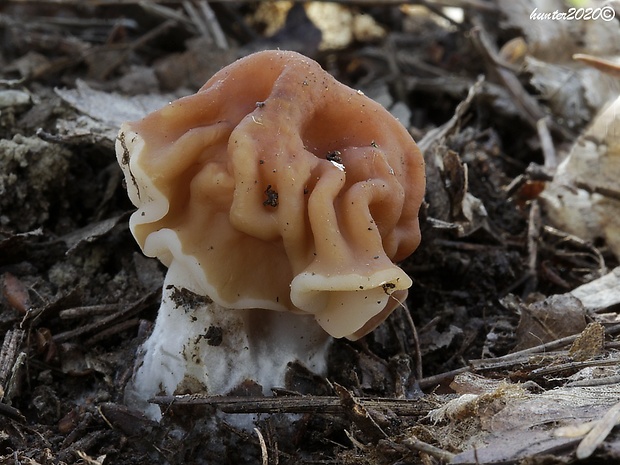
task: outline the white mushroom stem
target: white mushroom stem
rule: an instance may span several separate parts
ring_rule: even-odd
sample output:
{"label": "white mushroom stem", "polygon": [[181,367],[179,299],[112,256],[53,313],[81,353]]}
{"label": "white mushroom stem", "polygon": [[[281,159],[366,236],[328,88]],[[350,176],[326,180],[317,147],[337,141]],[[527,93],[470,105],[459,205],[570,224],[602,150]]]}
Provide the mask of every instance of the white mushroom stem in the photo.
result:
{"label": "white mushroom stem", "polygon": [[288,363],[298,361],[314,373],[325,374],[327,351],[332,340],[320,327],[312,316],[257,309],[228,309],[192,292],[186,281],[183,285],[178,282],[179,275],[173,263],[165,279],[162,302],[152,334],[141,348],[142,363],[138,365],[130,385],[126,390],[126,399],[129,404],[141,409],[158,421],[162,415],[158,406],[147,403],[153,396],[191,393],[226,394],[247,380],[260,384],[265,395],[269,395],[273,387],[285,387]]}

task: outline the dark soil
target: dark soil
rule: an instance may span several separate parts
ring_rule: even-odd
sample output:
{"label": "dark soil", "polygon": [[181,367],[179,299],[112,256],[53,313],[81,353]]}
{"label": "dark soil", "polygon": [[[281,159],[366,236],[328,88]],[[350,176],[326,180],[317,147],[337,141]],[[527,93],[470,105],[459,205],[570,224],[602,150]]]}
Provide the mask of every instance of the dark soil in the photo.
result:
{"label": "dark soil", "polygon": [[[569,124],[530,81],[531,74],[515,66],[511,72],[521,89],[515,94],[501,74],[508,71],[486,55],[524,32],[504,19],[503,2],[463,2],[464,20],[455,23],[440,10],[408,13],[392,2],[342,2],[341,9],[350,14],[364,13],[385,31],[380,37],[360,35],[337,49],[318,48],[323,35],[298,2],[277,34],[266,36],[273,20],[259,15],[258,2],[212,2],[215,19],[227,37],[226,48],[219,48],[208,31],[201,34],[199,25],[212,24],[182,8],[181,2],[164,2],[164,13],[130,2],[41,2],[9,0],[0,5],[0,163],[0,334],[4,336],[0,365],[0,464],[190,464],[194,463],[345,464],[441,463],[461,450],[458,444],[448,445],[426,415],[447,401],[455,374],[477,360],[505,356],[521,342],[517,330],[523,305],[563,293],[602,274],[600,256],[608,270],[618,263],[603,242],[581,242],[549,225],[535,202],[546,178],[537,176],[545,162],[535,119],[519,99],[530,97],[548,118],[556,150],[566,152],[590,118]],[[54,89],[74,89],[79,79],[96,91],[126,95],[150,94],[172,98],[195,91],[217,70],[241,56],[266,48],[296,49],[315,59],[339,80],[381,101],[422,141],[428,166],[428,195],[421,212],[422,244],[401,266],[413,278],[406,309],[397,310],[379,329],[357,342],[338,340],[331,351],[327,380],[317,379],[300,367],[292,368],[299,392],[321,393],[298,401],[288,392],[274,398],[231,399],[229,404],[174,405],[159,425],[123,404],[123,391],[132,374],[136,350],[150,330],[157,311],[165,267],[143,256],[127,227],[131,210],[106,122],[89,119]],[[528,376],[529,365],[477,371],[492,380],[535,381],[542,390],[558,384],[549,377]],[[257,414],[256,430],[237,428],[236,412]],[[469,194],[482,202],[487,215],[467,214]],[[432,131],[452,119],[460,102],[466,102],[450,130],[434,137]],[[483,31],[488,48],[481,47],[474,30]],[[544,463],[558,463],[572,456],[567,452]],[[187,21],[175,21],[172,10],[182,12]],[[439,449],[426,450],[410,438]]]}

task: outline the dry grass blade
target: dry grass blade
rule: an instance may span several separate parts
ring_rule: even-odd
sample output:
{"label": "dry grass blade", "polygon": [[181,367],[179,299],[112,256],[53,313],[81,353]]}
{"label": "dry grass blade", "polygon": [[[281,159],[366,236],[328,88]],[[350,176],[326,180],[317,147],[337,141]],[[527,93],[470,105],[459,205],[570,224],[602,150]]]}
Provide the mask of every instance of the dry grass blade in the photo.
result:
{"label": "dry grass blade", "polygon": [[539,120],[538,121],[536,126],[542,149],[544,158],[544,168],[548,170],[553,170],[557,167],[558,161],[554,144],[548,126],[548,116]]}
{"label": "dry grass blade", "polygon": [[257,434],[260,445],[261,451],[262,465],[268,465],[269,461],[267,446],[264,438],[262,433],[259,428],[254,428],[254,430]]}

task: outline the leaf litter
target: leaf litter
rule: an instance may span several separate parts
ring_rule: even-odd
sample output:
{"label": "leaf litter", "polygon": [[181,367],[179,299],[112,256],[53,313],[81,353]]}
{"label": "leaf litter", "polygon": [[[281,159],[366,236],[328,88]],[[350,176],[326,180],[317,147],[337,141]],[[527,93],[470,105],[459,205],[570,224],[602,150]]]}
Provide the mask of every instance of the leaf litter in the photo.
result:
{"label": "leaf litter", "polygon": [[[429,1],[419,5],[301,2],[103,2],[88,4],[7,0],[0,8],[0,194],[0,325],[4,341],[0,358],[0,461],[7,464],[90,463],[339,463],[343,464],[438,463],[564,463],[591,458],[614,462],[620,454],[620,437],[615,430],[620,402],[617,227],[617,186],[612,182],[620,134],[599,129],[617,125],[614,103],[620,91],[616,65],[620,50],[618,22],[538,21],[530,16],[538,4],[528,0],[488,2],[458,0],[451,9]],[[112,149],[119,126],[196,89],[217,70],[234,59],[263,48],[296,49],[317,60],[338,79],[377,99],[397,115],[417,139],[427,162],[428,190],[421,220],[423,244],[403,265],[414,282],[407,304],[372,334],[357,342],[337,341],[330,356],[328,378],[319,379],[299,366],[290,369],[297,390],[276,392],[275,397],[255,397],[251,388],[219,398],[198,395],[152,399],[167,412],[159,425],[124,404],[123,390],[132,373],[136,351],[150,329],[156,313],[164,269],[141,255],[127,229],[130,209]],[[236,428],[239,414],[255,419],[253,431]],[[554,8],[564,12],[569,5],[552,2]]]}

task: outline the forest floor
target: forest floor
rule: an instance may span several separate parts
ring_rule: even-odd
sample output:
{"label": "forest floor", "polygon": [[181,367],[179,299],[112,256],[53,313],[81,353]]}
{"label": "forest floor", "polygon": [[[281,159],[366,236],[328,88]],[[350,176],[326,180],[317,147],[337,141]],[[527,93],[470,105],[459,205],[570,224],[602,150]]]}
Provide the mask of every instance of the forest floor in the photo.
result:
{"label": "forest floor", "polygon": [[[620,95],[620,33],[618,4],[592,2],[591,18],[545,17],[535,0],[374,1],[307,2],[193,1],[142,2],[127,0],[52,1],[4,0],[0,5],[0,333],[4,341],[0,358],[0,464],[309,464],[572,463],[582,459],[615,464],[620,458],[620,435],[612,429],[620,420],[619,283],[620,201],[618,154],[620,127],[617,104],[601,135],[595,131],[598,113]],[[157,314],[165,269],[157,260],[145,258],[128,229],[131,206],[113,148],[119,126],[200,88],[217,70],[239,58],[262,49],[296,50],[314,59],[340,81],[380,102],[407,127],[423,152],[427,167],[427,195],[419,216],[423,243],[401,266],[413,280],[405,308],[396,310],[377,330],[358,341],[337,340],[331,348],[326,379],[318,379],[293,366],[314,395],[283,391],[272,397],[201,397],[169,406],[160,424],[124,404],[124,389],[132,375],[135,357]],[[255,428],[237,428],[234,418],[242,412],[256,415]],[[574,5],[551,1],[558,12],[568,12]],[[576,160],[570,170],[561,164],[570,155]]]}

